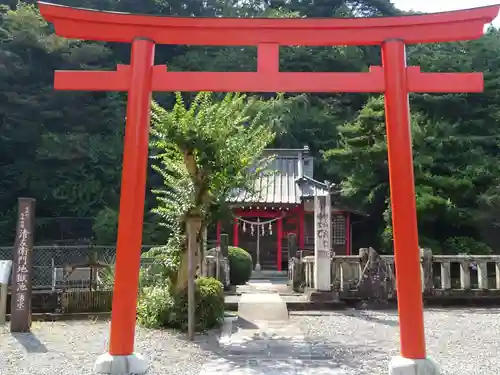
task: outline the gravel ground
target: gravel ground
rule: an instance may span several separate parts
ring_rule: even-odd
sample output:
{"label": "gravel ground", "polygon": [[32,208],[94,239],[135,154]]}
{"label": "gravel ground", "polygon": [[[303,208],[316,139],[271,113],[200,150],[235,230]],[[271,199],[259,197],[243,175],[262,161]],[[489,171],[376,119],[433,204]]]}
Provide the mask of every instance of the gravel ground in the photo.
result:
{"label": "gravel ground", "polygon": [[[328,357],[335,360],[344,375],[386,375],[388,358],[398,353],[398,330],[396,314],[391,312],[352,311],[335,312],[313,312],[293,313],[290,323],[303,333],[310,349],[311,360],[321,362]],[[107,348],[108,322],[80,322],[33,323],[33,335],[12,335],[5,329],[0,331],[0,375],[43,375],[47,374],[90,375],[94,359]],[[427,310],[426,317],[428,352],[442,367],[442,375],[496,375],[500,366],[500,359],[497,354],[500,341],[500,322],[497,309],[448,309],[444,310]],[[166,331],[157,331],[138,329],[136,349],[150,359],[151,367],[149,375],[198,375],[204,364],[218,358],[221,353],[217,340],[219,332],[198,336],[195,343],[186,342],[184,336]],[[290,355],[294,344],[290,343]]]}
{"label": "gravel ground", "polygon": [[[398,355],[399,341],[399,330],[396,312],[376,312],[352,310],[332,313],[318,312],[308,312],[293,314],[291,321],[300,324],[302,330],[310,342],[323,343],[337,360],[347,375],[387,375],[387,363],[392,356]],[[497,353],[500,346],[500,309],[428,309],[425,314],[427,349],[430,357],[440,365],[443,375],[496,375],[500,366],[500,358]]]}
{"label": "gravel ground", "polygon": [[[106,322],[78,321],[67,322],[33,322],[32,335],[26,334],[18,334],[14,337],[5,329],[0,335],[0,375],[88,375],[93,374],[92,368],[95,358],[107,350],[107,341],[110,325]],[[194,343],[187,341],[184,335],[173,333],[168,331],[150,330],[137,328],[136,351],[148,357],[151,365],[148,375],[193,375],[199,373],[203,364],[214,355],[208,348],[217,348],[218,332],[198,336]]]}

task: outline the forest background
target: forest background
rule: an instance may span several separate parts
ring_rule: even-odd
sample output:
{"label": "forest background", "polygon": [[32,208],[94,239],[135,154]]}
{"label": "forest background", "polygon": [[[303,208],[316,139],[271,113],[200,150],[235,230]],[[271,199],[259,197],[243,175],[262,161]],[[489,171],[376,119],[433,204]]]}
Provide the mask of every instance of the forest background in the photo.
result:
{"label": "forest background", "polygon": [[[53,71],[57,69],[109,69],[129,61],[130,45],[74,41],[56,37],[51,27],[39,15],[33,1],[0,0],[0,245],[11,245],[13,241],[17,198],[23,196],[37,198],[37,244],[52,243],[60,238],[62,233],[86,232],[95,244],[113,244],[115,239],[123,145],[125,95],[118,93],[78,93],[58,92],[53,89]],[[498,226],[500,222],[500,31],[492,27],[481,40],[469,42],[408,46],[409,65],[420,65],[424,71],[455,72],[479,71],[485,73],[485,92],[480,94],[411,95],[412,120],[418,217],[421,246],[431,247],[435,253],[500,253]],[[337,198],[344,204],[368,213],[353,226],[353,247],[371,246],[391,252],[391,231],[383,97],[359,94],[306,94],[297,95],[290,106],[272,147],[301,148],[307,144],[315,157],[315,179],[336,182]],[[65,5],[133,13],[185,16],[343,17],[392,16],[404,14],[388,0],[272,0],[62,0]],[[360,46],[325,48],[290,47],[281,48],[280,70],[302,72],[367,71],[369,66],[380,64],[380,48]],[[215,71],[251,71],[256,69],[256,48],[157,46],[156,63],[168,64],[170,70]],[[164,244],[169,232],[158,229],[152,209],[156,205],[151,189],[162,184],[161,176],[151,171],[149,176],[144,237],[144,244]],[[154,97],[167,110],[173,103],[173,94],[165,93]]]}

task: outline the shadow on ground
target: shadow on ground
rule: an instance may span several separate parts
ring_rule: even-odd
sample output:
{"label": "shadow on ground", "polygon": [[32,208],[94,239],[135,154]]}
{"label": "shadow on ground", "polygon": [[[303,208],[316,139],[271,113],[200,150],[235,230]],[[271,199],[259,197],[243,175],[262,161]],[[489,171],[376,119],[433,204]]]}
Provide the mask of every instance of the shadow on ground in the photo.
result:
{"label": "shadow on ground", "polygon": [[21,344],[28,353],[47,353],[48,351],[47,347],[32,333],[11,333],[12,337],[19,343]]}
{"label": "shadow on ground", "polygon": [[[250,371],[262,374],[297,374],[306,372],[317,375],[326,374],[330,375],[351,373],[367,365],[367,358],[379,357],[384,354],[378,347],[369,343],[361,347],[357,345],[347,345],[334,340],[330,337],[312,338],[296,335],[287,336],[286,329],[279,333],[258,332],[250,336],[233,335],[228,342],[209,342],[212,340],[196,340],[203,349],[213,353],[215,359],[207,362],[203,368],[202,374],[221,373],[238,373]],[[232,330],[233,334],[242,329],[252,329],[257,328],[254,324],[243,319],[239,318],[233,321]]]}
{"label": "shadow on ground", "polygon": [[399,323],[396,312],[384,312],[385,315],[395,318],[393,319],[386,319],[379,317],[381,316],[376,316],[369,311],[363,310],[356,310],[354,311],[338,311],[337,313],[350,317],[373,323],[380,324],[391,327],[398,327]]}

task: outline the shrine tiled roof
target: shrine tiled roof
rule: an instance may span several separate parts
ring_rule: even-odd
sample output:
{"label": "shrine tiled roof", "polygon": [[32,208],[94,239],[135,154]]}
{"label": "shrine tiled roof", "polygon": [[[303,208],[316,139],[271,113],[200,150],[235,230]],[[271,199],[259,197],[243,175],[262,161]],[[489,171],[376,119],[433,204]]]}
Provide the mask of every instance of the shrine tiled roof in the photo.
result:
{"label": "shrine tiled roof", "polygon": [[313,180],[313,174],[314,170],[313,157],[309,155],[309,150],[306,146],[304,149],[267,149],[265,152],[266,156],[271,155],[275,156],[268,166],[268,172],[256,179],[253,187],[252,192],[241,191],[234,194],[230,201],[235,204],[300,204],[304,197],[309,197],[314,195],[314,188],[316,188],[319,194],[326,194],[327,188],[326,184]]}

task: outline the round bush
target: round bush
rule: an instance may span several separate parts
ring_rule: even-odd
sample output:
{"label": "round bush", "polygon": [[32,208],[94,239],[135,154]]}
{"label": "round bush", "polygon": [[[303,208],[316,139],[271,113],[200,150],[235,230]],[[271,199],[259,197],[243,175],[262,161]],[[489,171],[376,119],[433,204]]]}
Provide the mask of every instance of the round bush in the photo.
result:
{"label": "round bush", "polygon": [[[196,316],[199,329],[210,329],[218,326],[224,321],[224,297],[223,284],[215,278],[208,278],[204,277],[196,280],[197,290],[197,297]],[[187,294],[186,296],[186,308],[187,306]]]}
{"label": "round bush", "polygon": [[[139,299],[137,314],[137,319],[139,324],[149,328],[158,328],[163,327],[187,330],[188,318],[188,305],[187,290],[184,290],[180,293],[173,293],[172,289],[166,286],[155,285],[155,286],[143,289]],[[200,277],[195,282],[196,287],[195,298],[196,303],[195,316],[195,325],[197,331],[213,328],[221,324],[224,318],[224,300],[223,285],[217,280],[213,278],[208,278]]]}
{"label": "round bush", "polygon": [[253,263],[251,255],[246,251],[238,247],[230,246],[228,250],[228,255],[230,270],[230,281],[232,285],[242,285],[246,283],[251,278],[253,267]]}

